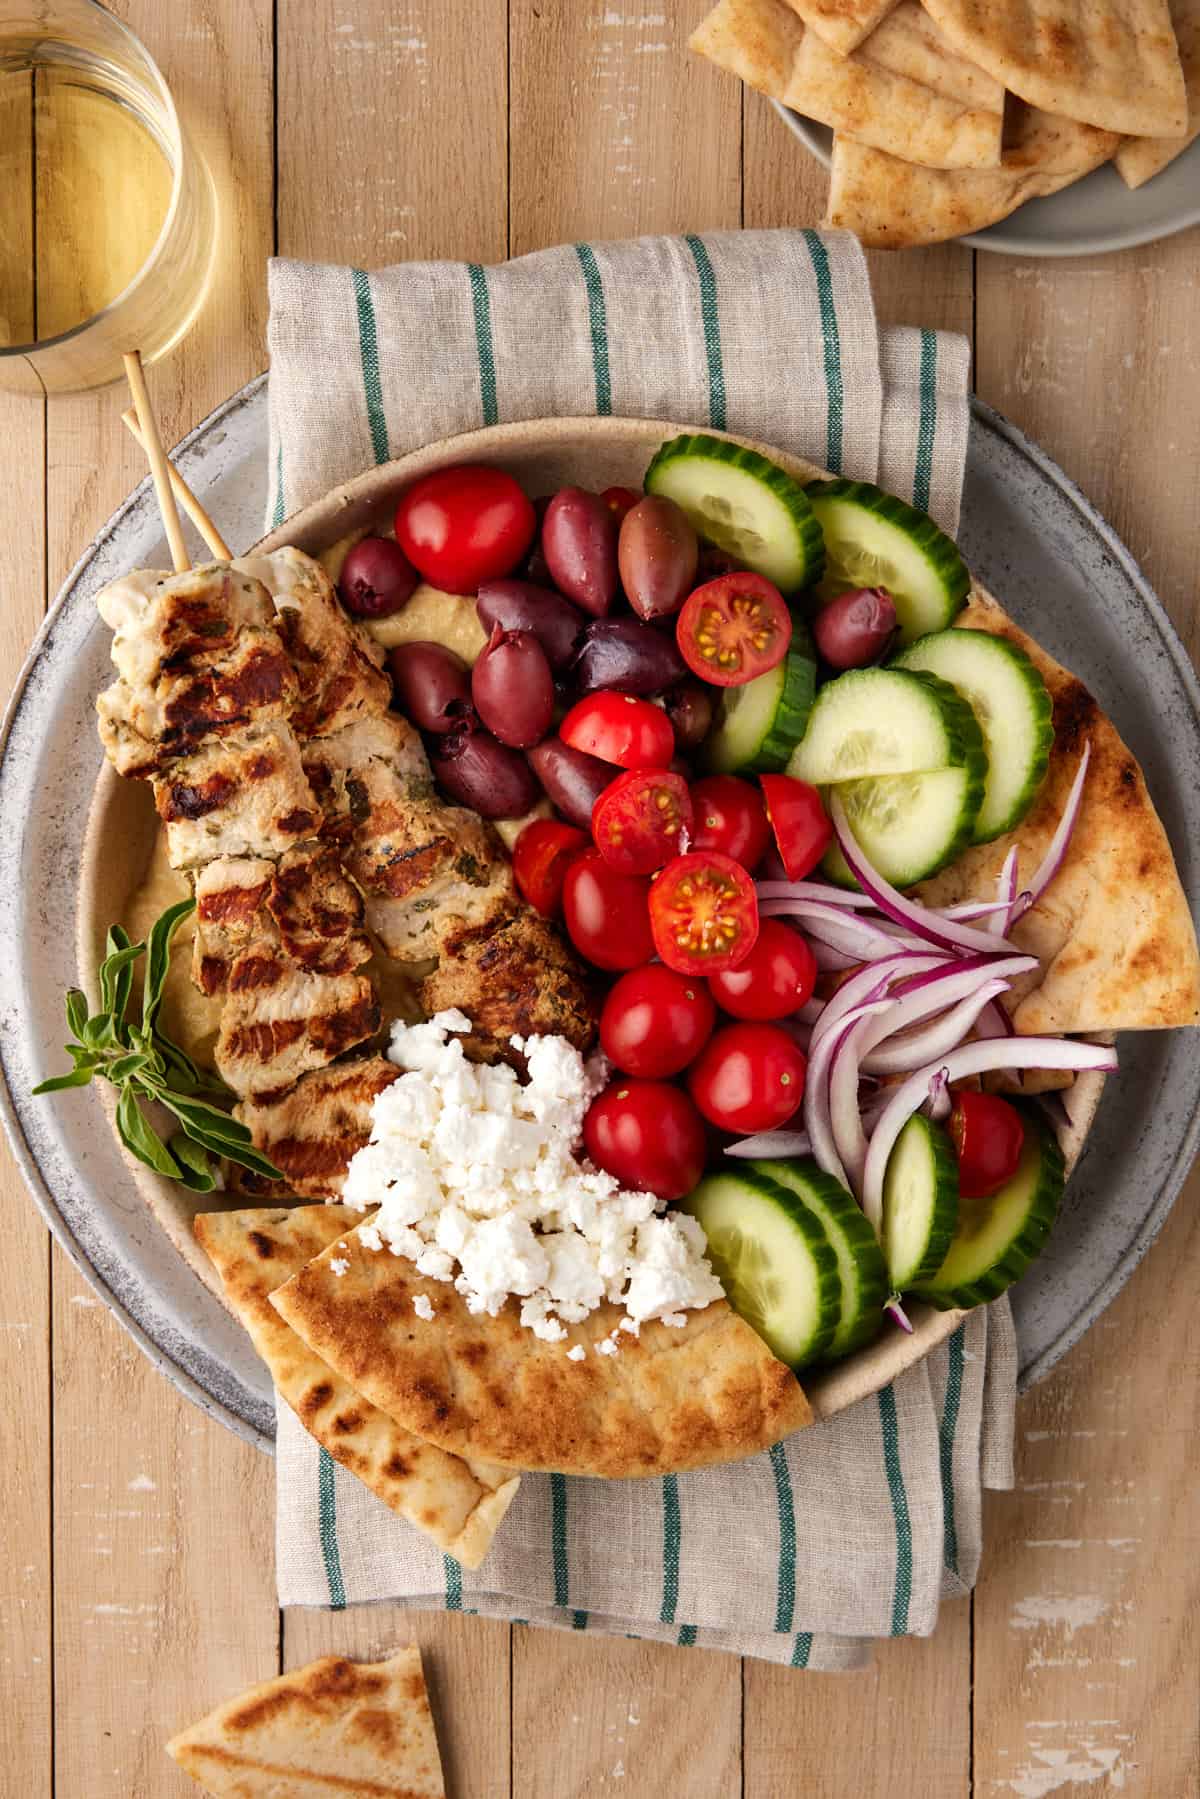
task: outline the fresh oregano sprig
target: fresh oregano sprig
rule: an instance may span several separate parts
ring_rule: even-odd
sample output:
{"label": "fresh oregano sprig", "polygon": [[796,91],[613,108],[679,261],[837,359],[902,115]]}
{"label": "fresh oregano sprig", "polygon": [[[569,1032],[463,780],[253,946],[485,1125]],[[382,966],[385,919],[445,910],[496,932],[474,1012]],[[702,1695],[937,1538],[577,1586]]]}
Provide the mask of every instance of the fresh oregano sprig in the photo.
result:
{"label": "fresh oregano sprig", "polygon": [[[184,900],[162,912],[143,943],[134,944],[120,925],[110,926],[98,978],[102,1010],[90,1016],[85,993],[72,987],[66,997],[66,1015],[75,1040],[65,1046],[74,1066],[68,1073],[45,1080],[34,1089],[35,1095],[86,1085],[98,1074],[118,1088],[117,1129],[127,1150],[151,1169],[200,1193],[212,1192],[218,1183],[217,1158],[226,1159],[270,1179],[283,1179],[281,1172],[253,1146],[249,1130],[212,1099],[230,1102],[235,1096],[223,1081],[203,1070],[159,1029],[158,1020],[175,931],[194,909],[194,900]],[[156,1101],[173,1114],[181,1127],[164,1143],[142,1108],[145,1101]],[[144,958],[140,1019],[128,1017],[137,960]]]}

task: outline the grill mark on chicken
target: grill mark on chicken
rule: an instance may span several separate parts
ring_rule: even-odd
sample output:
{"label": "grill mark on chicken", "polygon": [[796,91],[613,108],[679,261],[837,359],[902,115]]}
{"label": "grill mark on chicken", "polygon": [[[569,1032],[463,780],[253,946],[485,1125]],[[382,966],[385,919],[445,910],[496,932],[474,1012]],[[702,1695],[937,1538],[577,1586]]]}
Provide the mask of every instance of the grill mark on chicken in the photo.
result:
{"label": "grill mark on chicken", "polygon": [[320,1199],[340,1191],[350,1159],[370,1138],[372,1104],[377,1095],[398,1078],[401,1070],[380,1056],[369,1056],[334,1065],[302,1077],[291,1091],[274,1101],[250,1100],[238,1106],[237,1114],[250,1130],[255,1144],[284,1172],[284,1183],[270,1182],[244,1169],[231,1169],[231,1190],[253,1196],[289,1194]]}

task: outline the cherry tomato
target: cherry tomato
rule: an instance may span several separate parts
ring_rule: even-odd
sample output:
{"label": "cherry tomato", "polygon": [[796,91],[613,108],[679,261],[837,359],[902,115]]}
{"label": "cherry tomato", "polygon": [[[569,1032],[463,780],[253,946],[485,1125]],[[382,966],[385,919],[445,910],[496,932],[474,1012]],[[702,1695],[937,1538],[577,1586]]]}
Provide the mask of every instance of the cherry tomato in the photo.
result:
{"label": "cherry tomato", "polygon": [[709,984],[713,997],[724,1010],[736,1018],[754,1021],[771,1021],[791,1016],[812,997],[818,971],[814,955],[806,941],[795,930],[775,919],[761,919],[757,941],[747,957],[737,967],[709,977]]}
{"label": "cherry tomato", "polygon": [[691,824],[692,810],[687,785],[680,775],[659,769],[643,769],[621,774],[600,794],[593,808],[591,822],[593,838],[604,859],[620,872],[627,874],[649,874],[661,868],[681,851]]}
{"label": "cherry tomato", "polygon": [[747,873],[729,857],[710,851],[682,855],[667,865],[650,887],[650,917],[656,951],[666,966],[686,975],[709,975],[737,965],[750,953],[759,932],[756,890]]}
{"label": "cherry tomato", "polygon": [[513,873],[517,887],[526,900],[545,916],[554,916],[561,911],[564,882],[571,863],[589,847],[589,839],[584,831],[552,819],[535,819],[525,826],[517,838],[513,851]]}
{"label": "cherry tomato", "polygon": [[613,486],[601,491],[600,497],[613,514],[619,525],[630,510],[638,503],[642,496],[629,488],[621,486]]}
{"label": "cherry tomato", "polygon": [[1017,1110],[1005,1100],[989,1093],[964,1090],[954,1093],[949,1129],[958,1154],[960,1195],[966,1198],[986,1198],[996,1193],[1015,1173],[1024,1144],[1024,1124]]}
{"label": "cherry tomato", "polygon": [[630,969],[647,961],[655,954],[648,914],[648,881],[617,872],[595,850],[588,850],[568,866],[563,889],[564,916],[569,935],[579,952],[597,967],[609,970]]}
{"label": "cherry tomato", "polygon": [[681,653],[692,671],[717,687],[740,686],[775,667],[786,655],[792,636],[792,618],[780,593],[766,578],[747,571],[738,571],[705,583],[690,594],[677,618],[677,641]]}
{"label": "cherry tomato", "polygon": [[515,480],[504,471],[481,465],[464,465],[438,471],[415,483],[399,500],[395,521],[396,537],[407,557],[424,578],[443,591],[458,594],[473,594],[482,582],[510,575],[529,551],[536,529],[536,511]]}
{"label": "cherry tomato", "polygon": [[697,1185],[703,1172],[706,1153],[706,1133],[697,1109],[682,1090],[663,1082],[622,1079],[611,1084],[592,1104],[583,1122],[584,1149],[595,1164],[616,1178],[626,1189],[650,1192],[667,1201],[679,1200]]}
{"label": "cherry tomato", "polygon": [[833,830],[816,787],[787,775],[764,775],[760,777],[767,811],[787,877],[791,881],[802,880],[815,868],[832,841]]}
{"label": "cherry tomato", "polygon": [[716,1012],[703,979],[681,975],[657,963],[624,974],[609,992],[600,1017],[600,1041],[605,1054],[621,1071],[653,1080],[678,1073],[694,1059],[712,1032]]}
{"label": "cherry tomato", "polygon": [[770,827],[761,795],[751,784],[732,775],[713,775],[692,785],[693,823],[690,840],[694,850],[713,850],[728,856],[748,870],[754,869],[768,848],[771,838]]}
{"label": "cherry tomato", "polygon": [[688,1073],[688,1088],[702,1115],[720,1129],[748,1134],[780,1127],[797,1111],[803,1096],[807,1061],[791,1037],[777,1025],[766,1023],[738,1023],[716,1031]]}
{"label": "cherry tomato", "polygon": [[570,747],[626,769],[667,768],[675,754],[674,732],[665,711],[646,700],[612,690],[587,695],[569,710],[559,728],[559,735]]}

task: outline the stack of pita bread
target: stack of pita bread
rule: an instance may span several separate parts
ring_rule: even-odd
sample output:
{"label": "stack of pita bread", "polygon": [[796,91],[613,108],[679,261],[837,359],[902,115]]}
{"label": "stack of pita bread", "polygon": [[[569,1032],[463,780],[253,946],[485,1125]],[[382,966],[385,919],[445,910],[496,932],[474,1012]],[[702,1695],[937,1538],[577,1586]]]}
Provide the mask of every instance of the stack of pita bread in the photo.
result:
{"label": "stack of pita bread", "polygon": [[1027,199],[1057,192],[1110,160],[1131,189],[1148,181],[1200,136],[1200,0],[921,0],[721,0],[692,36],[690,47],[767,95],[835,132],[827,224],[850,229],[869,247],[898,248],[934,243],[982,229],[1007,216]]}

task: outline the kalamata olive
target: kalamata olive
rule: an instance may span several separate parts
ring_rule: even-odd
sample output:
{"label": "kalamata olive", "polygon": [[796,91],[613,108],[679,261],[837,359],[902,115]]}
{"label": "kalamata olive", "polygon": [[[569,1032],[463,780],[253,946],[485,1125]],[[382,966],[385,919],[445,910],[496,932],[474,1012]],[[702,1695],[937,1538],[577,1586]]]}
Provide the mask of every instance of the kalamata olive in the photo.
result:
{"label": "kalamata olive", "polygon": [[344,560],[338,582],[339,595],[346,610],[356,617],[375,618],[392,615],[403,609],[418,584],[418,575],[399,545],[392,539],[369,536],[352,546]]}
{"label": "kalamata olive", "polygon": [[575,681],[581,694],[612,686],[637,697],[656,694],[682,680],[688,674],[673,633],[667,634],[640,620],[627,618],[597,619],[587,626],[574,663]]}
{"label": "kalamata olive", "polygon": [[695,584],[698,559],[698,536],[681,508],[669,498],[648,495],[632,507],[621,524],[618,545],[618,559],[621,582],[634,612],[644,620],[676,613]]}
{"label": "kalamata olive", "polygon": [[550,728],[556,699],[550,664],[536,637],[529,631],[507,631],[495,624],[490,638],[471,671],[471,693],[475,707],[484,723],[501,742],[518,749],[536,745]]}
{"label": "kalamata olive", "polygon": [[442,734],[453,728],[471,709],[470,669],[464,660],[441,643],[413,639],[389,650],[387,661],[394,685],[397,708],[422,731]]}
{"label": "kalamata olive", "polygon": [[812,622],[813,637],[820,656],[833,668],[843,670],[866,666],[876,661],[887,646],[896,627],[897,614],[891,597],[884,588],[861,588],[840,594],[817,612]]}
{"label": "kalamata olive", "polygon": [[547,507],[541,530],[541,547],[556,588],[590,614],[599,618],[609,613],[617,592],[617,526],[613,513],[598,495],[571,486],[556,493]]}
{"label": "kalamata olive", "polygon": [[430,745],[430,763],[434,778],[444,794],[489,819],[518,818],[529,812],[539,796],[538,784],[523,754],[499,742],[472,714]]}
{"label": "kalamata olive", "polygon": [[709,581],[739,570],[743,566],[732,555],[713,544],[701,541],[699,549],[696,584],[701,585]]}
{"label": "kalamata olive", "polygon": [[589,827],[592,808],[597,797],[621,773],[620,769],[600,759],[570,747],[556,737],[546,739],[529,752],[529,763],[552,803],[567,821],[585,829]]}
{"label": "kalamata olive", "polygon": [[712,690],[699,681],[686,681],[666,693],[664,700],[665,709],[675,732],[676,744],[681,751],[693,749],[701,743],[711,728],[714,712]]}
{"label": "kalamata olive", "polygon": [[508,631],[528,631],[538,640],[553,670],[561,669],[570,661],[578,638],[585,624],[585,615],[568,601],[548,588],[517,579],[508,578],[482,583],[478,593],[476,609],[480,622],[489,633],[497,625]]}

